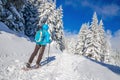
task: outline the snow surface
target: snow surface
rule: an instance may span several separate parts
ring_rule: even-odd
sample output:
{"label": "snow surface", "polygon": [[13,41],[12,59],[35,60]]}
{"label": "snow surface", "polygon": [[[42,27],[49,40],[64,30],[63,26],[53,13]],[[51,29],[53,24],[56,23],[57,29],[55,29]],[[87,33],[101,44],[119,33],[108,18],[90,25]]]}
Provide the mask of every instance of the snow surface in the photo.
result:
{"label": "snow surface", "polygon": [[[35,43],[26,38],[26,36],[19,36],[11,32],[12,33],[7,32],[10,30],[7,28],[5,29],[5,25],[2,24],[2,27],[0,25],[0,32],[1,30],[0,39],[0,80],[120,80],[120,67],[115,66],[98,62],[95,61],[81,56],[70,54],[69,55],[67,51],[64,51],[63,53],[58,50],[53,46],[57,45],[53,42],[54,43],[51,43],[50,53],[48,62],[46,62],[48,55],[48,45],[46,48],[45,53],[41,62],[42,66],[41,68],[28,71],[24,71],[20,69],[24,66],[25,66],[25,61],[26,63],[31,54],[34,49]],[[32,65],[34,65],[36,59],[35,59]],[[8,31],[6,31],[2,30],[2,28],[4,29]]]}

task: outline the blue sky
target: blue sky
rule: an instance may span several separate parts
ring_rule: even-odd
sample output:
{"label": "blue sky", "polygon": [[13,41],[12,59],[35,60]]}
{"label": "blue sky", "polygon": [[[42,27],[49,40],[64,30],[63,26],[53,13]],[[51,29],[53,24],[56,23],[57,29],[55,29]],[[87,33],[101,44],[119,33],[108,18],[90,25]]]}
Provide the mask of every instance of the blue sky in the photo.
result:
{"label": "blue sky", "polygon": [[91,22],[92,18],[94,12],[96,12],[99,20],[102,19],[103,21],[105,30],[110,30],[112,33],[113,34],[120,29],[120,0],[56,0],[57,2],[57,6],[58,6],[62,5],[63,9],[63,13],[64,17],[63,15],[64,29],[66,31],[70,31],[72,33],[78,33],[80,28],[83,23]]}

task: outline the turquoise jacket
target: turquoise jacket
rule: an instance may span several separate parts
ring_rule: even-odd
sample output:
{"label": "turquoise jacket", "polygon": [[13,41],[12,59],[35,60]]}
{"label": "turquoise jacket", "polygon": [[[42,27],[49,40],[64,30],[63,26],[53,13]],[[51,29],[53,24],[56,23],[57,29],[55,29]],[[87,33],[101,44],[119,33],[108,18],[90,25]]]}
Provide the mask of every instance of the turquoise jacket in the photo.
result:
{"label": "turquoise jacket", "polygon": [[42,27],[42,29],[38,31],[37,32],[35,36],[35,38],[36,44],[41,45],[47,45],[47,43],[51,43],[50,35],[48,31],[49,28],[47,24],[44,24]]}

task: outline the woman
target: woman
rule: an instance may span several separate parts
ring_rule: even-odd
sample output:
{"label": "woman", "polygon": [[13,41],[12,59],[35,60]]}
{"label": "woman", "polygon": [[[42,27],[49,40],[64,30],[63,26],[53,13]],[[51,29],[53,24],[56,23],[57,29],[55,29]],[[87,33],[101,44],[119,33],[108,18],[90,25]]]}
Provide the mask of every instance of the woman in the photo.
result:
{"label": "woman", "polygon": [[[45,48],[48,42],[49,44],[51,42],[50,37],[50,35],[48,31],[49,28],[47,24],[44,24],[40,30],[38,30],[35,36],[36,45],[34,50],[29,59],[28,63],[26,63],[26,67],[29,68],[31,68],[30,64],[31,64],[34,58],[37,54],[40,48],[40,50],[39,55],[37,59],[36,64],[34,68],[39,68],[40,65],[41,67],[40,62],[44,53]],[[40,27],[40,26],[39,25],[39,27]]]}

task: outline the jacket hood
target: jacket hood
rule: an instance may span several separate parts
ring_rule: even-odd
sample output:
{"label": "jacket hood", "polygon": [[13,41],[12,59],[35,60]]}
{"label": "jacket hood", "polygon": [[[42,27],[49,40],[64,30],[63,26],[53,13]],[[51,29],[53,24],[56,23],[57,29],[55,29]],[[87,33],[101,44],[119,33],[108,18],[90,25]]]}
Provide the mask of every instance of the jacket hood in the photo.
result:
{"label": "jacket hood", "polygon": [[49,28],[47,24],[44,24],[42,28],[42,29],[47,31]]}

